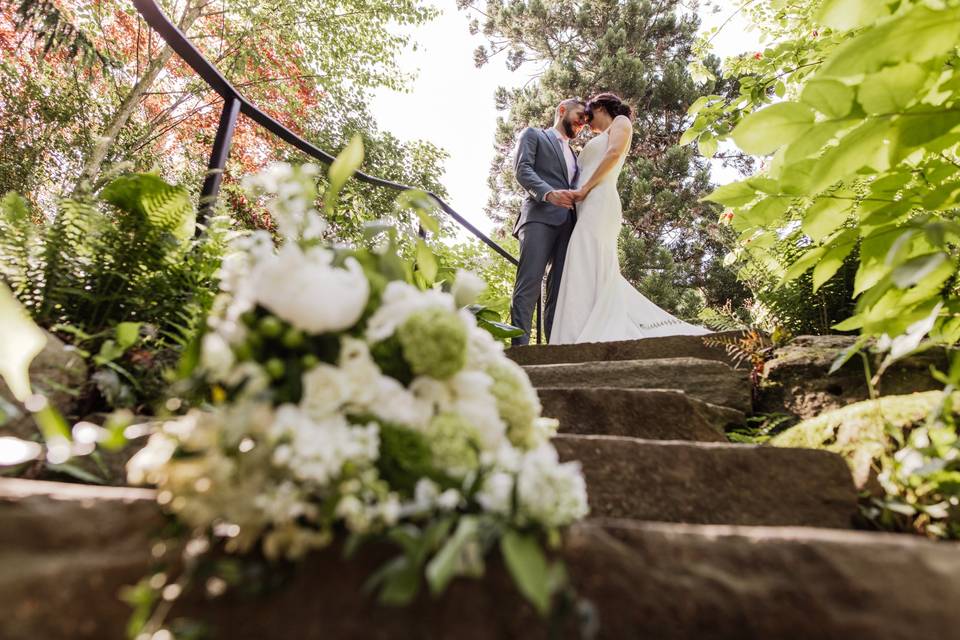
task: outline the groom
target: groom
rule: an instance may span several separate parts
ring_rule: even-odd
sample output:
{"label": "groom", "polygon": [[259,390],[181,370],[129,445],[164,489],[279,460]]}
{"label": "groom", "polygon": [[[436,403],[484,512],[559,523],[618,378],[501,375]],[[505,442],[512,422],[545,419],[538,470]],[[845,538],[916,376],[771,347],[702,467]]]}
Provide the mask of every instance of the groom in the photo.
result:
{"label": "groom", "polygon": [[567,246],[576,220],[574,191],[578,170],[577,161],[568,141],[577,135],[585,124],[585,103],[571,98],[560,103],[557,108],[553,127],[543,129],[528,127],[520,135],[514,154],[514,166],[517,181],[527,193],[513,231],[520,243],[520,256],[511,308],[512,324],[523,329],[525,334],[512,339],[514,345],[529,344],[533,311],[540,293],[545,272],[549,266],[544,321],[546,335],[549,339],[556,307]]}

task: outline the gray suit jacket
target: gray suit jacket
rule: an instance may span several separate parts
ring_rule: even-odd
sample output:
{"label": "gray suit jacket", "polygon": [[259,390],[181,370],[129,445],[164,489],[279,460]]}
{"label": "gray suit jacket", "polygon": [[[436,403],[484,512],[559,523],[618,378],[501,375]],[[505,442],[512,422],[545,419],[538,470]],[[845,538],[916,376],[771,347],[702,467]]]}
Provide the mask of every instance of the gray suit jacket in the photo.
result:
{"label": "gray suit jacket", "polygon": [[[528,127],[520,134],[514,154],[514,164],[516,179],[527,193],[513,231],[515,237],[522,226],[529,222],[537,222],[553,226],[563,225],[575,213],[573,209],[568,209],[546,202],[544,198],[549,191],[574,188],[568,177],[560,140],[552,133],[543,129]],[[575,174],[573,182],[577,182]]]}

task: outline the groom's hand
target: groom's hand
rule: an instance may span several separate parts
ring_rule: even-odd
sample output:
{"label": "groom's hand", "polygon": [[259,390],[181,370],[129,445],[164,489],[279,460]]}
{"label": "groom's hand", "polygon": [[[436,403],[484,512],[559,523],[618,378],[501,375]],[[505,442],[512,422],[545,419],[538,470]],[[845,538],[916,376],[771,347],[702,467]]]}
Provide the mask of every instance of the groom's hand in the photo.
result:
{"label": "groom's hand", "polygon": [[573,192],[568,190],[556,190],[548,193],[545,197],[546,201],[552,204],[566,208],[573,208],[575,201]]}

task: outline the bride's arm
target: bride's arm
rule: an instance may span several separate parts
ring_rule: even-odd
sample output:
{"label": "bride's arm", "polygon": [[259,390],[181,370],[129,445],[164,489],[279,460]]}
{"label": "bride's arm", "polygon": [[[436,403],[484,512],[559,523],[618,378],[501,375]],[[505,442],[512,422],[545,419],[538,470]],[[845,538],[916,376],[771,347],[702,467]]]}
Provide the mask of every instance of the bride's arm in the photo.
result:
{"label": "bride's arm", "polygon": [[600,164],[586,183],[576,192],[580,199],[584,198],[611,170],[630,144],[632,137],[632,122],[625,116],[618,116],[613,121],[608,132],[608,145]]}

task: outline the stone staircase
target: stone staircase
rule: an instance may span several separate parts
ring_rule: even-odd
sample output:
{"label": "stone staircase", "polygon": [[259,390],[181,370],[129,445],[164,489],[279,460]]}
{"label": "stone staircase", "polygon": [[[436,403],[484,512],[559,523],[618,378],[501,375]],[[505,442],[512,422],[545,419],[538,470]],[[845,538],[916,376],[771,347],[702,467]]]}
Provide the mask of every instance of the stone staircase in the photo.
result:
{"label": "stone staircase", "polygon": [[[582,461],[590,497],[592,517],[572,529],[560,551],[584,605],[547,624],[520,599],[502,567],[493,561],[483,581],[457,580],[440,601],[423,595],[413,606],[399,610],[380,607],[363,595],[363,580],[388,557],[385,549],[369,548],[347,563],[336,548],[312,556],[283,589],[252,601],[233,594],[209,603],[198,597],[182,604],[178,612],[209,620],[220,638],[620,638],[775,639],[959,637],[960,547],[909,536],[853,531],[857,497],[844,461],[826,452],[727,444],[722,428],[741,422],[750,410],[750,388],[745,374],[731,369],[723,352],[694,337],[672,337],[631,342],[510,349],[539,389],[546,413],[561,420],[556,445],[562,458]],[[163,523],[150,491],[3,479],[0,494],[0,638],[121,638],[127,609],[113,594],[144,575],[150,565],[151,533]]]}

